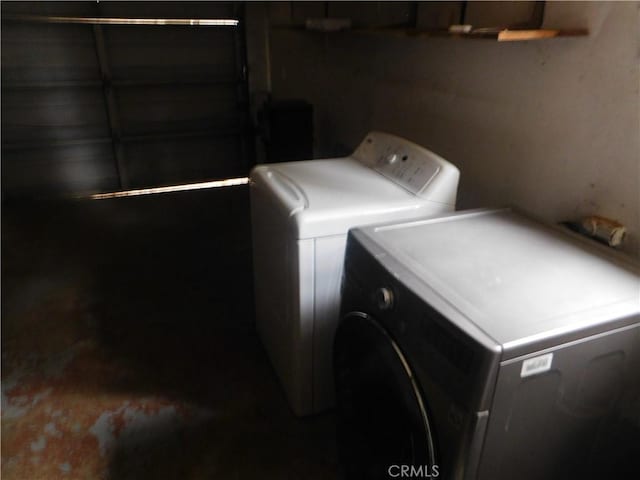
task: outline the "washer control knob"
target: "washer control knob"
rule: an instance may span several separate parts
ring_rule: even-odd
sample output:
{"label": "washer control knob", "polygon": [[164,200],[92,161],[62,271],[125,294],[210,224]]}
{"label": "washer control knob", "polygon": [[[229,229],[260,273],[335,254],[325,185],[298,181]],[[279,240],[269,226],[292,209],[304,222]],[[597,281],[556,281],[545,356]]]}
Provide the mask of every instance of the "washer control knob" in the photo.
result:
{"label": "washer control knob", "polygon": [[393,154],[389,154],[386,158],[386,162],[388,165],[392,165],[397,162],[398,158],[398,155],[394,153]]}
{"label": "washer control knob", "polygon": [[394,305],[394,298],[393,291],[389,288],[385,287],[381,287],[376,290],[374,295],[375,301],[377,306],[379,310],[384,311],[392,309]]}

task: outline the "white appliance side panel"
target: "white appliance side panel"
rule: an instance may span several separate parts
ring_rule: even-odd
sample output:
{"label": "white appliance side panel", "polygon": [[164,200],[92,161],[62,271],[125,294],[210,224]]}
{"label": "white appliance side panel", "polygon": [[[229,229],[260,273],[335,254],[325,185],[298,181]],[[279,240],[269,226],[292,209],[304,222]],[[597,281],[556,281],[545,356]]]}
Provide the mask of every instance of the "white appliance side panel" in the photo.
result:
{"label": "white appliance side panel", "polygon": [[339,320],[340,298],[340,291],[347,235],[338,235],[316,239],[315,276],[315,318],[313,332],[313,408],[316,413],[332,407],[335,403],[332,357],[333,340]]}
{"label": "white appliance side panel", "polygon": [[[633,450],[635,424],[638,420],[637,403],[640,393],[640,385],[637,379],[640,368],[640,323],[584,338],[501,363],[480,466],[477,478],[488,480],[499,478],[537,479],[566,478],[589,478],[599,469],[604,473],[603,478],[621,478],[613,472],[607,471],[612,467],[610,454],[615,450],[615,459],[624,460]],[[535,374],[523,376],[523,364],[550,356],[547,368]],[[617,445],[607,448],[615,437]]]}
{"label": "white appliance side panel", "polygon": [[291,405],[295,413],[301,416],[313,413],[312,365],[313,333],[315,300],[314,296],[315,284],[314,268],[315,264],[315,241],[311,239],[297,241],[298,270],[294,281],[297,282],[298,294],[294,299],[294,305],[295,311],[293,317],[297,320],[292,323],[293,337],[293,342],[290,346],[292,364],[289,371],[291,376],[289,380],[290,387],[289,396]]}
{"label": "white appliance side panel", "polygon": [[[313,302],[312,292],[313,276],[309,271],[313,269],[313,240],[298,242],[291,234],[287,218],[267,190],[251,188],[251,207],[253,238],[254,284],[257,331],[294,411],[300,415],[304,405],[311,405],[311,358],[307,362],[301,354],[304,350],[302,343],[309,340],[310,333],[305,333],[305,328],[310,331],[308,316],[305,324],[300,316],[302,312],[312,311],[309,301]],[[302,384],[305,377],[308,386]]]}
{"label": "white appliance side panel", "polygon": [[256,317],[256,328],[269,357],[280,376],[279,366],[286,363],[283,345],[293,340],[287,324],[292,322],[293,307],[290,305],[292,296],[296,293],[296,284],[292,278],[297,267],[297,259],[291,250],[291,241],[288,240],[278,210],[266,191],[251,188],[251,205],[253,240],[254,285]]}

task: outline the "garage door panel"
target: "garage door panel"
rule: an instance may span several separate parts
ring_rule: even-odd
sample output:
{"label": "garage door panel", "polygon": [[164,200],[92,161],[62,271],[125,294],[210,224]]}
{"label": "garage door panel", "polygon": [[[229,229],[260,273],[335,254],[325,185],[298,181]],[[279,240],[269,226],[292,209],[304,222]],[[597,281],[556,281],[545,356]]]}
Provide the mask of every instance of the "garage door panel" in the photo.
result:
{"label": "garage door panel", "polygon": [[89,16],[97,14],[96,3],[91,2],[73,1],[28,1],[24,2],[20,1],[10,1],[6,2],[2,2],[2,15],[13,14],[65,16]]}
{"label": "garage door panel", "polygon": [[15,89],[8,93],[4,89],[1,106],[2,122],[2,141],[4,145],[22,142],[40,142],[45,140],[62,141],[77,139],[108,138],[110,134],[103,96],[102,88],[57,88],[29,89]]}
{"label": "garage door panel", "polygon": [[[99,25],[91,18],[135,18],[242,19],[242,3],[201,2],[3,2],[0,6],[2,13],[2,103],[1,108],[3,177],[4,195],[37,196],[45,192],[94,192],[216,179],[247,174],[252,161],[253,145],[247,99],[243,30],[233,27],[146,25]],[[47,14],[68,19],[47,18]],[[16,18],[15,14],[33,16]]]}
{"label": "garage door panel", "polygon": [[100,74],[95,49],[95,43],[91,29],[84,25],[32,24],[16,22],[6,22],[2,24],[1,37],[2,46],[1,55],[3,85],[19,82],[42,82],[91,80],[100,81]]}
{"label": "garage door panel", "polygon": [[53,194],[65,195],[115,190],[118,185],[118,179],[114,164],[113,153],[110,142],[99,144],[71,145],[43,149],[37,148],[32,149],[3,151],[2,157],[2,189],[16,196],[27,195],[35,196]]}
{"label": "garage door panel", "polygon": [[105,31],[106,47],[114,79],[130,78],[141,79],[183,78],[195,74],[198,78],[223,79],[237,78],[236,56],[234,46],[234,31],[230,28],[223,28],[201,27],[203,28],[142,26],[136,27],[124,26],[122,27],[108,27]]}
{"label": "garage door panel", "polygon": [[240,154],[239,138],[232,136],[219,138],[189,138],[180,140],[133,143],[126,145],[125,150],[126,166],[131,187],[134,188],[217,179],[241,174],[241,167],[236,160]]}
{"label": "garage door panel", "polygon": [[233,16],[235,8],[233,2],[153,2],[153,8],[150,8],[149,2],[136,2],[129,1],[125,2],[103,2],[99,4],[100,13],[104,16],[113,16],[139,18],[215,18],[219,17],[228,18]]}
{"label": "garage door panel", "polygon": [[156,132],[202,130],[225,126],[230,127],[237,126],[241,118],[238,109],[234,86],[216,86],[216,87],[192,85],[191,86],[175,87],[164,86],[156,87],[119,89],[117,96],[121,117],[122,128],[124,135]]}

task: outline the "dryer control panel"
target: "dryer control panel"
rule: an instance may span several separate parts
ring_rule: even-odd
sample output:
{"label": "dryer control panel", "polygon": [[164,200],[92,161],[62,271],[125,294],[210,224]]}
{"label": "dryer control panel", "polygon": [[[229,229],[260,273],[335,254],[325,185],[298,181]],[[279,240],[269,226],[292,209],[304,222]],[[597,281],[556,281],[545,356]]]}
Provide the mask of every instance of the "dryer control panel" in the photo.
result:
{"label": "dryer control panel", "polygon": [[378,132],[370,132],[353,155],[358,159],[405,189],[416,195],[420,195],[435,178],[450,163],[428,150],[404,139],[389,134]]}

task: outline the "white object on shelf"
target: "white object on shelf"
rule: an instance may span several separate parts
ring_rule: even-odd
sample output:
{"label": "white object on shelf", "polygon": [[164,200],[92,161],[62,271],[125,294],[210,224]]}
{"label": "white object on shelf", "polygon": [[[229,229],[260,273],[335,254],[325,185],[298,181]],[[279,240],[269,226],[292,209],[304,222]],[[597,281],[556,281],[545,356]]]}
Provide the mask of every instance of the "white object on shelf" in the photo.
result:
{"label": "white object on shelf", "polygon": [[451,25],[448,29],[450,33],[469,33],[471,32],[473,27],[469,24],[459,25],[461,24],[454,24],[456,25]]}

